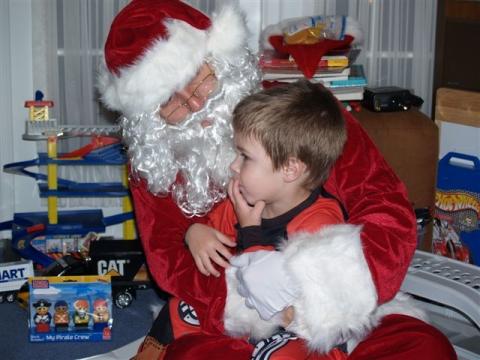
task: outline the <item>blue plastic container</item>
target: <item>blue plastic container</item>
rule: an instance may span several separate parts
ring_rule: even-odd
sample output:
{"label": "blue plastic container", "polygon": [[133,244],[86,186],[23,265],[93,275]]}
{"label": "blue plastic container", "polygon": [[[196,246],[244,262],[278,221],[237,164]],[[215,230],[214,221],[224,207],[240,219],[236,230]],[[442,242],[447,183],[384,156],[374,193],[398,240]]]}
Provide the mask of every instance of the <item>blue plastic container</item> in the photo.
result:
{"label": "blue plastic container", "polygon": [[[479,224],[480,214],[480,161],[478,157],[454,152],[450,152],[439,161],[435,212],[436,222],[434,232],[434,252],[439,253],[478,265],[480,265],[480,228]],[[458,239],[460,243],[456,242],[455,235]],[[444,244],[439,243],[443,238]],[[446,251],[448,254],[441,253]]]}

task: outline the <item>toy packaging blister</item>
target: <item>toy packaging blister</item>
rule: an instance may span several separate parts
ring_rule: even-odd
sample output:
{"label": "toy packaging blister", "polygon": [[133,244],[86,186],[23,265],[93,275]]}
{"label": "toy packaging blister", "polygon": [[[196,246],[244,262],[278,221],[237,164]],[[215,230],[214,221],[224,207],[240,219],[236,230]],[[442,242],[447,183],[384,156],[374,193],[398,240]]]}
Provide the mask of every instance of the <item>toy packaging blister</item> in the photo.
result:
{"label": "toy packaging blister", "polygon": [[480,228],[479,224],[480,214],[480,160],[475,156],[452,152],[440,159],[438,172],[433,235],[433,253],[449,257],[458,260],[480,266]]}
{"label": "toy packaging blister", "polygon": [[29,341],[35,342],[82,341],[107,341],[111,339],[113,321],[112,316],[112,308],[111,281],[110,276],[63,276],[61,277],[35,277],[29,278]]}

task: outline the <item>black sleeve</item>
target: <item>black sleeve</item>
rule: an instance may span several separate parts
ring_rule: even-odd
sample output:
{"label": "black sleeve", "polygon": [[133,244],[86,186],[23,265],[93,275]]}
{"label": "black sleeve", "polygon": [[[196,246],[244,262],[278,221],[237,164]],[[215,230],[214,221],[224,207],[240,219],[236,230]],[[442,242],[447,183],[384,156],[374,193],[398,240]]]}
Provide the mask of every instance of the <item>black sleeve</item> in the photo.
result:
{"label": "black sleeve", "polygon": [[235,226],[237,230],[237,247],[239,251],[243,251],[252,246],[257,245],[262,245],[262,233],[261,226],[259,225],[243,227],[243,228],[236,224]]}

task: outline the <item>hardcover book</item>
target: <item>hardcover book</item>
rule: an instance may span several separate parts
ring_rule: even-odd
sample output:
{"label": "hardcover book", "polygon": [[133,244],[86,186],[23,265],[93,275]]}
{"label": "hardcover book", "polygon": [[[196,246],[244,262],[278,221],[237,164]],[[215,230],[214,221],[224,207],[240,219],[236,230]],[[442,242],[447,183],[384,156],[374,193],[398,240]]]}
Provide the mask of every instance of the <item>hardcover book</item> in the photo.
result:
{"label": "hardcover book", "polygon": [[[292,82],[305,77],[301,71],[294,69],[274,69],[263,72],[263,80],[275,80],[279,81]],[[317,71],[314,75],[311,81],[319,81],[321,80],[326,81],[343,80],[347,80],[350,73],[350,67],[338,68],[322,68]]]}

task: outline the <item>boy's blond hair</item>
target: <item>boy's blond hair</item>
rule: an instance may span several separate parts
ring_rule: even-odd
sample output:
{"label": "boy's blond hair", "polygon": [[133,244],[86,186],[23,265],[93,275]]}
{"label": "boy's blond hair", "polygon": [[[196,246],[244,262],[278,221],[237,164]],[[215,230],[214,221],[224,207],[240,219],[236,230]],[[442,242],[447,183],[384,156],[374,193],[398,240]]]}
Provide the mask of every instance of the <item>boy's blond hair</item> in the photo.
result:
{"label": "boy's blond hair", "polygon": [[342,152],[347,136],[344,119],[336,98],[325,88],[321,85],[312,83],[306,80],[301,80],[296,82],[267,89],[246,97],[236,107],[233,114],[233,126],[235,132],[259,141],[272,161],[275,171],[287,163],[290,157],[295,157],[307,165],[308,177],[303,185],[310,190],[323,184],[328,177],[330,169]]}

